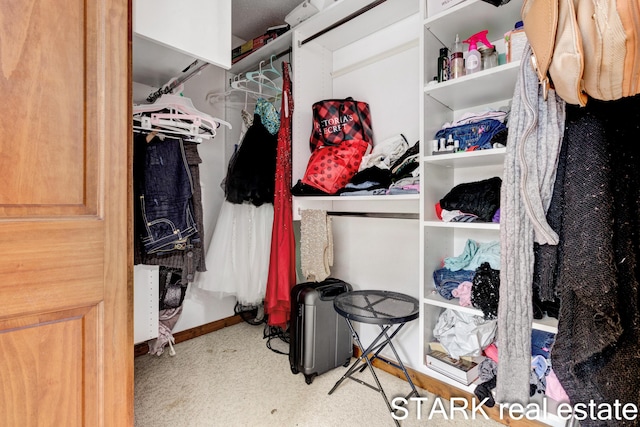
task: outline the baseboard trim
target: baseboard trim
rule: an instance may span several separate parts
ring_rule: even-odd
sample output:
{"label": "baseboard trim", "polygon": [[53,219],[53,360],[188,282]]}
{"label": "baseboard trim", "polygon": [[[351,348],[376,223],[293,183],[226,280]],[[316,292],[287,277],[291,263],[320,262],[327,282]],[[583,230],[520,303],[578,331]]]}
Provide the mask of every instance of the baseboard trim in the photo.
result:
{"label": "baseboard trim", "polygon": [[[185,330],[174,334],[175,344],[204,335],[219,330],[225,327],[231,326],[242,322],[243,320],[240,315],[236,315],[225,318],[209,323]],[[147,342],[134,345],[134,357],[138,357],[149,353],[149,348]]]}
{"label": "baseboard trim", "polygon": [[[457,388],[429,376],[423,373],[407,368],[409,375],[416,386],[428,391],[438,396],[449,400],[453,397],[460,398],[464,398],[467,402],[468,407],[473,407],[472,399],[476,399],[477,404],[477,397],[473,394]],[[510,418],[506,412],[501,418],[498,406],[492,408],[484,407],[483,408],[488,417],[499,423],[510,426],[527,427],[548,427],[547,424],[537,421],[524,418],[520,420]],[[379,369],[406,381],[404,374],[401,369],[392,366],[376,358],[372,364]],[[359,357],[362,353],[358,347],[354,345],[354,357]]]}

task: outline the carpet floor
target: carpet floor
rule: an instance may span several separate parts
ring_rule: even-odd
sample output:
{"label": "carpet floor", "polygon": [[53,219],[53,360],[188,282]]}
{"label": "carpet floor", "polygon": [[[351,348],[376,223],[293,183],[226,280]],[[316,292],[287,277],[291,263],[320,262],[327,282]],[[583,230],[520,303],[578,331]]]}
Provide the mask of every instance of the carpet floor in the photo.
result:
{"label": "carpet floor", "polygon": [[[348,368],[339,367],[315,378],[312,384],[306,385],[303,374],[293,375],[289,366],[288,356],[277,353],[267,348],[262,327],[241,323],[175,345],[176,356],[170,356],[167,350],[161,357],[146,355],[135,358],[135,427],[225,427],[246,426],[311,427],[344,426],[391,427],[395,424],[379,392],[347,379],[331,396],[327,393]],[[452,427],[463,426],[491,427],[500,426],[497,422],[485,419],[480,412],[475,418],[469,413],[456,412],[449,416],[449,402],[418,388],[421,396],[428,399],[419,406],[414,402],[409,402],[405,412],[396,414],[406,416],[400,423],[403,427],[432,425]],[[388,397],[405,396],[411,391],[408,383],[377,368],[378,376]],[[272,341],[273,347],[286,352],[289,346],[280,340]],[[367,382],[374,383],[370,372],[366,370],[357,376]]]}

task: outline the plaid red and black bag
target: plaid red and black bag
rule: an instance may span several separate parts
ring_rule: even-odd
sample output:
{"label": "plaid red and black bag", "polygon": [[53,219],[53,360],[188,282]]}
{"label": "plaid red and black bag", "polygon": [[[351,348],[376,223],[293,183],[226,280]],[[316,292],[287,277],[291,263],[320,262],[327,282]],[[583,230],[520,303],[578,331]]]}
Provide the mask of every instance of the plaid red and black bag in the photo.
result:
{"label": "plaid red and black bag", "polygon": [[325,145],[339,145],[342,141],[355,139],[365,141],[372,145],[373,134],[372,130],[370,109],[368,103],[354,100],[353,98],[349,97],[345,99],[330,99],[321,101],[314,103],[312,107],[313,115],[313,127],[310,140],[311,151],[315,150],[317,147]]}
{"label": "plaid red and black bag", "polygon": [[344,187],[358,171],[363,156],[370,152],[373,142],[370,111],[367,103],[354,100],[350,97],[345,99],[333,99],[320,101],[313,104],[313,127],[310,140],[311,154],[302,182],[329,194],[334,194]]}

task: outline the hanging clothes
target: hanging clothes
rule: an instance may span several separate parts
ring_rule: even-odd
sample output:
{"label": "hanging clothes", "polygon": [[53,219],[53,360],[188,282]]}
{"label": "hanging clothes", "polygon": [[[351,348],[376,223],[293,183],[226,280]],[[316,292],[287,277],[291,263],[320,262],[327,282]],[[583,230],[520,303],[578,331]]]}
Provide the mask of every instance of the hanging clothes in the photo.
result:
{"label": "hanging clothes", "polygon": [[332,223],[331,218],[325,210],[305,209],[301,211],[300,253],[302,276],[304,280],[320,282],[326,279],[331,274],[330,270],[333,264],[333,246]]}
{"label": "hanging clothes", "polygon": [[277,135],[281,124],[280,121],[280,115],[274,105],[265,99],[263,98],[257,99],[255,108],[254,112],[260,116],[263,124],[268,131],[273,135]]}
{"label": "hanging clothes", "polygon": [[198,289],[206,291],[220,297],[235,296],[239,304],[247,306],[256,306],[262,303],[265,296],[269,265],[269,257],[273,220],[274,183],[277,138],[263,125],[261,116],[254,112],[252,121],[243,113],[243,124],[248,127],[231,159],[223,185],[226,197],[222,204],[206,259],[210,272],[206,279],[200,276],[194,284]]}
{"label": "hanging clothes", "polygon": [[226,198],[229,202],[239,204],[248,202],[258,207],[264,203],[273,203],[275,164],[277,139],[264,127],[260,114],[254,113],[253,123],[246,133],[238,151],[231,157],[225,182],[225,188]]}
{"label": "hanging clothes", "polygon": [[[135,134],[134,139],[133,169],[135,198],[134,203],[135,210],[134,219],[134,264],[155,265],[181,269],[184,284],[194,280],[196,271],[202,272],[206,271],[204,250],[200,236],[204,235],[203,218],[199,166],[202,161],[199,155],[196,143],[169,137],[162,138],[154,134]],[[195,222],[195,227],[197,231],[169,250],[161,251],[147,251],[141,236],[145,234],[146,228],[142,213],[141,197],[143,194],[146,180],[154,180],[163,183],[167,188],[167,192],[178,181],[169,169],[165,159],[157,161],[165,164],[160,166],[156,165],[158,147],[174,146],[177,169],[187,182],[191,193],[188,205],[188,211],[190,215],[190,223]],[[153,175],[154,168],[160,177],[159,181]],[[164,188],[160,185],[159,190],[165,192]],[[152,165],[151,170],[147,164]]]}
{"label": "hanging clothes", "polygon": [[[539,283],[550,283],[552,287],[544,292],[561,298],[558,329],[551,355],[554,370],[571,403],[600,404],[616,401],[639,404],[640,385],[635,374],[640,370],[640,222],[640,170],[638,166],[640,150],[635,138],[640,128],[640,95],[607,102],[590,98],[585,108],[568,104],[565,132],[554,193],[549,209],[550,217],[561,220],[551,223],[560,236],[560,245],[539,248],[549,253],[543,259],[557,258],[555,263],[539,266],[538,273],[543,280]],[[580,422],[581,426],[599,426],[612,424],[588,418]],[[615,425],[640,425],[638,419]]]}
{"label": "hanging clothes", "polygon": [[265,301],[265,312],[268,316],[268,324],[272,326],[278,326],[285,329],[290,315],[290,296],[291,288],[296,284],[295,259],[295,242],[293,229],[291,184],[292,180],[291,137],[291,128],[293,109],[293,100],[291,94],[291,84],[287,62],[282,62],[283,73],[283,93],[277,144],[274,202],[274,218],[272,230],[271,247],[268,278]]}

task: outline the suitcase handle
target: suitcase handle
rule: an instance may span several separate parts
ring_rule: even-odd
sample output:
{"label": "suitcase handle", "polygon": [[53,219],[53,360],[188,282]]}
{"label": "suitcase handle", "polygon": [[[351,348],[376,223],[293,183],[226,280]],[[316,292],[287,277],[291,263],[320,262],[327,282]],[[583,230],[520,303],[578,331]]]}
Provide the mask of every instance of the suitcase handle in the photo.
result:
{"label": "suitcase handle", "polygon": [[348,291],[349,290],[345,283],[337,283],[335,284],[329,284],[319,287],[316,289],[320,296],[320,300],[333,300],[336,296]]}

